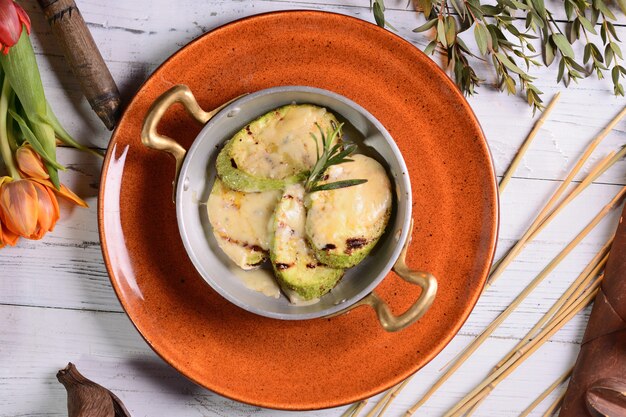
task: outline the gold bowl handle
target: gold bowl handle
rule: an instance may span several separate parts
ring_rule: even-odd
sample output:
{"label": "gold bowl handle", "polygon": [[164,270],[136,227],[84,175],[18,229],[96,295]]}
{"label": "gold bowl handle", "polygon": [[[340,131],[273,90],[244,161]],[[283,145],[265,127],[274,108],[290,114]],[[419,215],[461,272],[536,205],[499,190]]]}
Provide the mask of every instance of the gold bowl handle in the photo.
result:
{"label": "gold bowl handle", "polygon": [[389,307],[376,293],[372,292],[361,300],[338,314],[342,314],[355,308],[364,305],[370,305],[375,311],[379,321],[384,330],[391,332],[399,331],[409,326],[417,321],[425,314],[432,304],[435,298],[437,291],[437,279],[430,273],[411,270],[406,263],[406,257],[408,248],[410,244],[410,238],[413,227],[413,221],[411,221],[409,236],[393,268],[396,273],[407,282],[418,285],[422,288],[421,294],[416,302],[405,312],[397,316],[394,315]]}
{"label": "gold bowl handle", "polygon": [[165,92],[155,100],[148,111],[144,121],[141,133],[141,142],[147,147],[169,153],[175,158],[176,164],[176,169],[173,183],[174,187],[174,197],[176,193],[176,186],[186,151],[178,142],[168,136],[162,135],[157,132],[157,127],[162,117],[169,107],[175,103],[180,102],[191,116],[200,123],[205,124],[216,114],[223,108],[240,97],[238,97],[209,112],[204,111],[199,105],[190,89],[185,85],[176,85]]}

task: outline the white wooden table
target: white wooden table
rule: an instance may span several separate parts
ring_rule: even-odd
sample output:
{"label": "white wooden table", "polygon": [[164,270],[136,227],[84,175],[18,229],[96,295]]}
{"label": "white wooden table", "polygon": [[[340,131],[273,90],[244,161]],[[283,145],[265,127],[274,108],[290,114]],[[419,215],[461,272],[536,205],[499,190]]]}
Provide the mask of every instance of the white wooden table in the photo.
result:
{"label": "white wooden table", "polygon": [[[66,393],[54,376],[70,360],[85,374],[115,392],[123,400],[133,416],[286,416],[294,413],[265,410],[230,401],[193,384],[159,359],[140,337],[121,308],[113,292],[102,259],[97,233],[96,204],[101,161],[73,150],[59,150],[59,159],[69,168],[61,179],[90,202],[89,210],[63,206],[62,218],[55,230],[39,242],[22,240],[17,247],[0,249],[0,416],[66,416]],[[126,100],[130,98],[151,72],[173,52],[202,33],[240,17],[268,11],[299,8],[327,10],[373,20],[366,0],[259,0],[253,1],[197,0],[81,0],[77,2]],[[613,97],[610,81],[590,78],[567,89],[555,85],[556,68],[536,70],[537,84],[548,100],[558,89],[562,91],[561,101],[537,138],[501,199],[500,254],[520,235],[594,135],[626,104],[626,99]],[[469,343],[613,196],[626,181],[626,162],[620,162],[587,190],[522,253],[495,285],[485,292],[466,324],[446,349],[413,379],[386,414],[399,417],[436,379],[440,368]],[[603,221],[422,409],[418,415],[439,416],[475,385],[551,305],[606,240],[616,224],[617,212]],[[110,136],[88,106],[34,0],[21,1],[33,19],[34,44],[48,98],[67,129],[82,142],[104,148]],[[491,394],[476,416],[515,416],[574,361],[588,316],[582,314],[571,322]],[[532,113],[522,99],[498,93],[487,84],[478,95],[469,99],[490,144],[498,175],[502,174],[534,122]],[[423,49],[428,41],[425,35],[411,32],[422,21],[405,0],[387,0],[387,18],[403,37]],[[599,148],[590,163],[626,142],[626,122],[621,122]],[[340,416],[344,408],[300,413],[304,416]],[[622,15],[619,35],[626,40],[626,20]],[[484,65],[481,74],[488,82],[494,78]],[[551,6],[561,9],[560,1]]]}

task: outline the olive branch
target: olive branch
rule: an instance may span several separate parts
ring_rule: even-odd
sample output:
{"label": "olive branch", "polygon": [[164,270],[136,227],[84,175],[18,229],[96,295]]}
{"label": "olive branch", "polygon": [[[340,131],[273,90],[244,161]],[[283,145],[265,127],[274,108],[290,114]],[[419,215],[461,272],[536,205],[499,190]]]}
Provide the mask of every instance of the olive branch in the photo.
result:
{"label": "olive branch", "polygon": [[[543,108],[542,93],[532,82],[536,79],[529,74],[531,67],[548,66],[556,62],[558,66],[557,83],[563,82],[566,86],[593,73],[601,80],[610,71],[615,95],[625,96],[622,81],[626,76],[620,42],[613,23],[617,18],[607,5],[607,0],[563,0],[563,5],[568,22],[564,31],[557,25],[552,12],[545,7],[544,0],[497,0],[495,5],[481,4],[480,0],[416,0],[417,9],[426,19],[426,23],[416,28],[414,32],[434,31],[434,38],[423,51],[431,55],[438,51],[445,55],[453,73],[456,83],[464,94],[473,95],[483,80],[479,78],[469,62],[470,57],[492,62],[497,78],[497,88],[510,94],[525,92],[527,101],[535,110]],[[369,0],[375,20],[379,26],[392,28],[386,20],[384,0]],[[458,35],[472,28],[478,51],[473,52]],[[572,44],[578,41],[585,43],[582,62],[576,59]],[[520,16],[525,18],[524,30],[518,29],[514,23]],[[590,40],[589,34],[596,35],[599,27],[602,44]],[[615,0],[622,12],[626,14],[626,0]],[[537,51],[531,42],[539,38],[542,51]]]}

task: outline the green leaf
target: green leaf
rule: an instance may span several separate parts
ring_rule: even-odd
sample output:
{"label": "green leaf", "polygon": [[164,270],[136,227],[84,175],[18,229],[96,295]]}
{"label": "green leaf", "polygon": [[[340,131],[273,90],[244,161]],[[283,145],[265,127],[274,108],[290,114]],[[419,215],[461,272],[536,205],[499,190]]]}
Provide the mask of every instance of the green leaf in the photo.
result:
{"label": "green leaf", "polygon": [[456,24],[455,19],[451,16],[447,16],[446,21],[445,19],[446,29],[446,42],[448,46],[452,46],[455,42],[456,38]]}
{"label": "green leaf", "polygon": [[564,3],[564,7],[566,14],[567,19],[571,21],[572,20],[573,12],[573,7],[572,3],[568,0],[565,0]]}
{"label": "green leaf", "polygon": [[437,40],[445,47],[447,47],[446,33],[446,29],[445,24],[443,19],[438,19],[437,28]]}
{"label": "green leaf", "polygon": [[563,79],[565,68],[565,60],[563,59],[560,60],[558,69],[557,78],[557,83],[558,83]]}
{"label": "green leaf", "polygon": [[597,34],[597,31],[596,31],[594,26],[585,16],[581,15],[578,18],[578,19],[582,25],[588,32],[593,34]]}
{"label": "green leaf", "polygon": [[611,72],[612,76],[613,83],[616,85],[619,83],[620,73],[619,69],[618,67],[614,67]]}
{"label": "green leaf", "polygon": [[609,31],[618,42],[620,42],[619,36],[618,38],[614,25],[611,22],[605,21],[605,23]]}
{"label": "green leaf", "polygon": [[424,50],[424,53],[427,55],[431,55],[435,50],[437,43],[437,41],[431,41]]}
{"label": "green leaf", "polygon": [[546,15],[546,11],[545,7],[544,2],[543,0],[531,0],[532,5],[533,4],[535,9],[540,17],[545,17]]}
{"label": "green leaf", "polygon": [[622,51],[621,50],[617,43],[613,42],[610,42],[610,47],[613,51],[620,59],[623,59]]}
{"label": "green leaf", "polygon": [[612,20],[616,20],[616,19],[615,15],[611,12],[605,3],[605,0],[594,0],[594,6],[603,14],[607,17]]}
{"label": "green leaf", "polygon": [[385,27],[385,23],[384,10],[382,3],[380,0],[375,0],[373,4],[373,12],[375,20],[378,26],[382,27],[383,28]]}
{"label": "green leaf", "polygon": [[609,44],[607,45],[606,45],[604,53],[605,57],[605,63],[608,67],[610,65],[614,58],[614,52],[610,46],[610,44]]}
{"label": "green leaf", "polygon": [[587,63],[591,57],[592,52],[591,45],[593,44],[586,44],[584,48],[583,63]]}
{"label": "green leaf", "polygon": [[427,19],[430,15],[432,10],[432,1],[430,0],[417,0],[418,7],[421,9]]}
{"label": "green leaf", "polygon": [[65,168],[49,156],[47,152],[39,140],[28,126],[27,122],[12,109],[8,109],[8,111],[11,116],[18,124],[21,130],[27,141],[38,154],[47,162],[56,169],[65,170]]}
{"label": "green leaf", "polygon": [[437,24],[438,20],[438,19],[434,18],[436,19],[429,20],[424,24],[420,26],[417,28],[413,29],[413,33],[414,32],[418,33],[426,31],[432,28]]}
{"label": "green leaf", "polygon": [[353,179],[349,180],[345,180],[328,183],[313,186],[310,190],[310,192],[324,191],[333,190],[349,187],[365,183],[367,182],[367,179]]}
{"label": "green leaf", "polygon": [[49,103],[47,101],[47,113],[46,117],[44,121],[52,127],[56,135],[61,141],[67,145],[71,146],[82,151],[101,157],[104,155],[79,143],[75,141],[72,137],[63,127],[54,113]]}
{"label": "green leaf", "polygon": [[467,9],[462,1],[463,0],[450,0],[450,2],[457,13],[461,18],[463,20],[467,19],[466,18],[467,13]]}
{"label": "green leaf", "polygon": [[544,45],[544,62],[547,67],[549,67],[554,60],[555,56],[555,52],[554,47],[552,43],[552,41],[548,40]]}
{"label": "green leaf", "polygon": [[483,25],[477,22],[474,29],[474,35],[479,49],[481,54],[485,55],[487,52],[491,37],[488,29]]}
{"label": "green leaf", "polygon": [[525,75],[525,72],[520,68],[507,56],[501,52],[496,52],[495,55],[498,59],[505,67],[511,71],[520,75]]}
{"label": "green leaf", "polygon": [[558,33],[552,35],[551,38],[563,56],[574,58],[574,51],[571,45],[567,39],[563,34]]}
{"label": "green leaf", "polygon": [[626,15],[626,0],[617,0],[617,2],[622,12],[622,13]]}

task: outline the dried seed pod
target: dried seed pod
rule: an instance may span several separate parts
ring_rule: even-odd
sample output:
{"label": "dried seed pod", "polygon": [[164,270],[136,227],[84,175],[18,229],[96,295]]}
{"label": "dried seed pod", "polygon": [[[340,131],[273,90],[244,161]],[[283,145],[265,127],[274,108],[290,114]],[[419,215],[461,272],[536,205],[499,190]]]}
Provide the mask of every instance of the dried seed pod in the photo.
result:
{"label": "dried seed pod", "polygon": [[73,363],[69,363],[66,368],[60,370],[57,374],[57,379],[63,384],[67,391],[68,397],[68,417],[130,417],[130,415],[119,398],[110,391],[80,374]]}
{"label": "dried seed pod", "polygon": [[585,403],[590,414],[594,417],[626,417],[626,380],[621,380],[614,378],[608,378],[599,380],[592,384],[586,392],[585,397]]}

